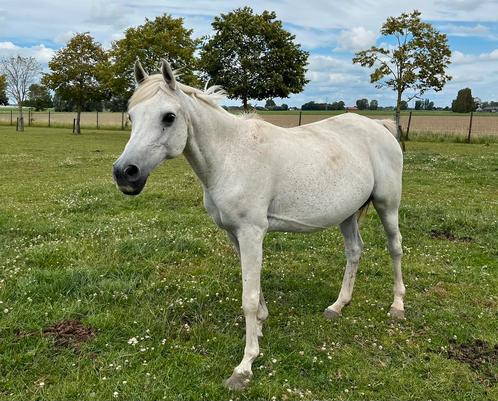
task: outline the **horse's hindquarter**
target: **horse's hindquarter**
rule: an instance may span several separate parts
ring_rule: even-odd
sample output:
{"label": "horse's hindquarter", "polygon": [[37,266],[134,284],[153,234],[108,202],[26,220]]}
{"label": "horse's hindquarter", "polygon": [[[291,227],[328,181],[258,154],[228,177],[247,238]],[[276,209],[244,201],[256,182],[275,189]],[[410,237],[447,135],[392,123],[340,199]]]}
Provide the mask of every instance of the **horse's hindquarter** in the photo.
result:
{"label": "horse's hindquarter", "polygon": [[313,231],[340,223],[359,209],[371,195],[374,185],[374,171],[368,142],[363,135],[364,128],[355,126],[348,123],[344,124],[332,118],[329,122],[314,124],[289,131],[276,137],[272,153],[274,159],[273,196],[268,211],[270,230],[281,231]]}

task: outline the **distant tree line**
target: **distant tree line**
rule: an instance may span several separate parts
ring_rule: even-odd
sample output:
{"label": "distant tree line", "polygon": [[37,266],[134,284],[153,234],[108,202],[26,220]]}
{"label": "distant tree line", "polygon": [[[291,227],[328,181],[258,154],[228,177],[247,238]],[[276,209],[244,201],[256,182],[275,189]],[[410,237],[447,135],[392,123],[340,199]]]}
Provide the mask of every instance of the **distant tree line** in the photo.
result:
{"label": "distant tree line", "polygon": [[317,103],[313,101],[311,101],[306,103],[301,106],[301,110],[345,110],[345,105],[344,101],[339,101],[331,103]]}

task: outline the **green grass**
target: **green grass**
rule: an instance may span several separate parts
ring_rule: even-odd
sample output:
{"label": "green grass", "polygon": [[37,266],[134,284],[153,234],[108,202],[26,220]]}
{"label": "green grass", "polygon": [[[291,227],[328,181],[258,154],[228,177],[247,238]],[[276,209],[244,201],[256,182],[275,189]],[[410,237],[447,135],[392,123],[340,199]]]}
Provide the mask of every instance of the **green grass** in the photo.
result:
{"label": "green grass", "polygon": [[[345,260],[341,238],[337,228],[309,235],[276,233],[266,236],[263,286],[270,313],[261,344],[262,355],[254,362],[254,381],[244,393],[232,394],[220,385],[239,361],[243,351],[244,325],[240,307],[240,267],[229,242],[203,210],[201,187],[183,158],[169,161],[152,174],[143,195],[128,198],[116,190],[111,179],[111,167],[130,134],[117,131],[86,131],[79,137],[64,129],[28,128],[24,134],[15,133],[11,127],[0,127],[0,158],[2,166],[0,220],[0,400],[45,400],[272,399],[402,400],[435,399],[469,400],[498,399],[498,366],[484,363],[479,370],[447,357],[451,339],[463,344],[479,338],[494,346],[498,341],[498,270],[497,187],[498,145],[409,142],[405,156],[404,190],[400,218],[405,250],[406,321],[393,322],[386,316],[392,299],[392,277],[385,241],[376,213],[371,209],[362,227],[365,249],[352,302],[339,322],[324,321],[321,311],[335,299],[340,287]],[[44,328],[66,319],[78,319],[95,329],[95,338],[76,349],[57,346],[53,338],[41,335]],[[134,346],[127,342],[134,336],[139,342]]]}

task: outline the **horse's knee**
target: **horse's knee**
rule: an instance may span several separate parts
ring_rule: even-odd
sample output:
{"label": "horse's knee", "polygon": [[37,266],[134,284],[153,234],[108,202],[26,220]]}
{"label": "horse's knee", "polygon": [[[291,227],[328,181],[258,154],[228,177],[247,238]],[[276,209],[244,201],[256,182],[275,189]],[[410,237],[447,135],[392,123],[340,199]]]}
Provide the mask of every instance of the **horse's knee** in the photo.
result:
{"label": "horse's knee", "polygon": [[362,253],[363,247],[362,241],[358,241],[353,244],[351,244],[346,248],[346,252],[347,260],[353,263],[358,263],[360,259]]}
{"label": "horse's knee", "polygon": [[259,302],[259,295],[257,294],[251,295],[253,294],[249,295],[244,295],[243,298],[242,303],[242,307],[244,311],[245,314],[252,313],[256,313],[258,312]]}

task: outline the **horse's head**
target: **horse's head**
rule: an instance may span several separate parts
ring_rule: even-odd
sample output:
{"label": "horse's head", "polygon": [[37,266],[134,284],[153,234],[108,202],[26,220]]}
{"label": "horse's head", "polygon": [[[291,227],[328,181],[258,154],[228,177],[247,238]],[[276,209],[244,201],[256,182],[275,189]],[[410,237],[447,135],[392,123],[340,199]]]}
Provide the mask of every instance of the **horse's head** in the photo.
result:
{"label": "horse's head", "polygon": [[173,72],[168,62],[162,59],[161,74],[148,76],[137,59],[134,70],[138,86],[129,103],[128,112],[132,125],[132,130],[130,138],[123,152],[114,164],[113,169],[113,177],[119,188],[123,193],[130,195],[136,195],[141,192],[151,171],[160,164],[163,160],[175,157],[181,154],[186,146],[188,126],[187,119],[180,106],[180,92]]}

